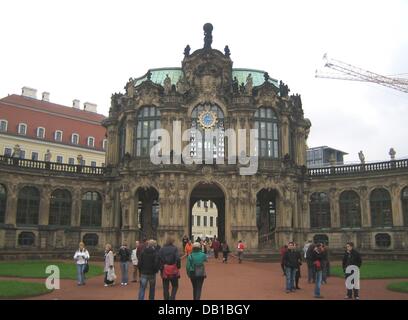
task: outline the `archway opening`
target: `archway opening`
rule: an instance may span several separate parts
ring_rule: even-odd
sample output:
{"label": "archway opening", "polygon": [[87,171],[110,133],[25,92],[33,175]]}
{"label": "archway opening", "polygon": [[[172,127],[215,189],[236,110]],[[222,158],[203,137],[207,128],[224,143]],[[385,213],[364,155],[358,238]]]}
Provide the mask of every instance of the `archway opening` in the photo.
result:
{"label": "archway opening", "polygon": [[199,183],[193,190],[190,197],[189,220],[189,233],[190,239],[195,240],[199,237],[202,238],[209,237],[213,238],[215,235],[221,241],[225,241],[225,195],[221,188],[214,184]]}
{"label": "archway opening", "polygon": [[278,195],[276,190],[270,189],[262,189],[257,193],[256,214],[257,226],[258,230],[259,242],[260,245],[269,244],[274,244],[275,238],[274,231],[275,233],[276,225],[277,201]]}
{"label": "archway opening", "polygon": [[136,192],[136,196],[138,207],[137,224],[139,231],[139,236],[140,240],[145,239],[157,239],[157,230],[159,222],[159,195],[158,191],[154,188],[150,187],[151,188],[139,188]]}

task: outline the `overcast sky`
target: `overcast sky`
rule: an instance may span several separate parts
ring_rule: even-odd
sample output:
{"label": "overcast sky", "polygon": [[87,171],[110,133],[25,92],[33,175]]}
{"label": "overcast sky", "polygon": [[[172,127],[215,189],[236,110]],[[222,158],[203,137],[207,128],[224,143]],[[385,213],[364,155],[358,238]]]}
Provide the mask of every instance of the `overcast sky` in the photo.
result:
{"label": "overcast sky", "polygon": [[390,147],[394,147],[398,157],[408,157],[407,129],[408,119],[408,94],[374,84],[315,78],[315,70],[322,66],[322,55],[327,52],[329,56],[383,75],[408,73],[408,1],[220,1],[100,1],[40,1],[0,0],[0,23],[1,46],[0,55],[0,96],[21,92],[23,86],[37,88],[39,98],[42,91],[48,91],[52,102],[70,106],[73,99],[98,103],[98,112],[108,115],[111,93],[121,91],[129,77],[140,77],[150,68],[180,66],[185,45],[189,43],[193,51],[203,46],[203,24],[210,21],[213,25],[213,47],[221,50],[228,44],[235,67],[253,68],[268,71],[270,76],[288,83],[292,93],[301,93],[305,116],[311,120],[312,126],[308,146],[327,145],[348,152],[345,161],[356,161],[358,151],[363,150],[368,161],[389,159],[388,152]]}

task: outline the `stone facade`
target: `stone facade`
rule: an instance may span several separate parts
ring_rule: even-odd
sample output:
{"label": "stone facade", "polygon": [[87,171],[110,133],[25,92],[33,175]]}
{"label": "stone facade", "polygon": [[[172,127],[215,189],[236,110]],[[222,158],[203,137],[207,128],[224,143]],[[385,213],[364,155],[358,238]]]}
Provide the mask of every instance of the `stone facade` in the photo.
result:
{"label": "stone facade", "polygon": [[[367,165],[306,169],[306,144],[311,124],[304,116],[299,95],[288,95],[289,90],[282,82],[278,85],[265,73],[260,83],[255,82],[256,71],[246,71],[246,83],[237,83],[238,71],[233,69],[229,49],[223,53],[208,46],[191,53],[187,47],[181,68],[177,68],[178,80],[172,82],[173,73],[158,81],[150,71],[142,78],[129,80],[125,87],[126,93],[113,94],[109,117],[103,121],[108,137],[106,167],[96,171],[82,170],[80,165],[66,165],[59,170],[37,161],[15,162],[3,157],[0,162],[0,182],[4,187],[6,195],[5,217],[0,229],[0,248],[10,250],[27,249],[18,233],[30,231],[35,235],[35,241],[28,249],[55,250],[61,248],[74,248],[86,234],[98,235],[93,247],[101,250],[107,241],[118,247],[122,238],[133,244],[135,239],[156,238],[161,244],[169,233],[177,235],[179,245],[184,234],[191,234],[192,206],[199,200],[215,202],[218,210],[218,236],[232,244],[242,239],[249,250],[278,247],[292,239],[300,243],[317,235],[327,237],[330,247],[341,248],[346,241],[354,241],[358,247],[365,249],[407,250],[407,222],[403,217],[404,208],[403,191],[408,184],[408,160],[386,162],[373,167]],[[192,115],[198,106],[218,111],[222,118],[223,129],[258,129],[262,139],[262,126],[277,128],[266,143],[265,155],[259,147],[258,170],[254,175],[240,175],[240,169],[246,165],[215,162],[201,164],[169,163],[153,164],[148,155],[141,153],[145,142],[141,137],[144,126],[150,128],[158,118],[160,126],[173,135],[174,121],[179,121],[182,133],[194,125]],[[18,193],[25,186],[36,186],[40,192],[38,225],[23,225],[16,223]],[[371,226],[370,192],[379,186],[389,191],[392,210],[392,227]],[[69,226],[52,226],[48,224],[51,193],[57,189],[67,189],[72,197],[71,222]],[[355,190],[359,197],[361,225],[353,228],[342,228],[340,221],[339,196],[345,190]],[[89,227],[81,226],[81,216],[87,203],[83,198],[87,191],[99,193],[102,205],[99,214],[101,218],[100,225]],[[311,197],[315,192],[326,193],[328,203],[322,215],[329,213],[329,225],[311,228]],[[391,239],[389,246],[377,246],[376,233],[387,233]],[[231,156],[227,141],[223,153],[224,160]],[[246,150],[249,154],[249,134],[246,134]],[[184,148],[191,140],[186,139],[179,147]],[[170,148],[175,151],[178,145],[173,141]],[[171,161],[177,157],[176,153],[171,153]]]}

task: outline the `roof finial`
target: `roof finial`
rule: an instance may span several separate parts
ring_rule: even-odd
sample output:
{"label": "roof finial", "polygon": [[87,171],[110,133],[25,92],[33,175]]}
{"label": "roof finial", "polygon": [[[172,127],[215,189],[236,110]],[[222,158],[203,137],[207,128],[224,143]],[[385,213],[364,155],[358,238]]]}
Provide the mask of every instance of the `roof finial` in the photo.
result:
{"label": "roof finial", "polygon": [[205,23],[203,27],[205,37],[204,38],[204,48],[207,49],[211,49],[212,39],[212,33],[213,27],[211,23]]}

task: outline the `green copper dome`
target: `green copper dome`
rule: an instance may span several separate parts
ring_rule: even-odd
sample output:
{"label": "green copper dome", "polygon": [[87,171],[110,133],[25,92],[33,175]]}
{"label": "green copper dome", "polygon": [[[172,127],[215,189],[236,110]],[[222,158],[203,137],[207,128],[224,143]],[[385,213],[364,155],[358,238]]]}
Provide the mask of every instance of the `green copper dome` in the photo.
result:
{"label": "green copper dome", "polygon": [[[149,69],[148,73],[151,72],[151,81],[158,84],[163,85],[163,82],[167,74],[170,78],[172,84],[176,84],[180,77],[182,77],[183,73],[182,68],[170,67],[166,68]],[[264,83],[264,75],[265,71],[260,70],[239,68],[234,68],[232,74],[232,78],[236,77],[239,83],[246,83],[246,79],[249,74],[251,74],[253,81],[253,86],[258,86]],[[135,84],[136,86],[147,80],[147,74],[139,78],[135,79]],[[279,87],[278,80],[270,78],[268,81],[277,87]]]}

